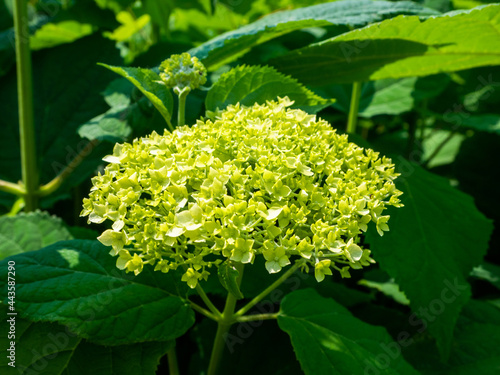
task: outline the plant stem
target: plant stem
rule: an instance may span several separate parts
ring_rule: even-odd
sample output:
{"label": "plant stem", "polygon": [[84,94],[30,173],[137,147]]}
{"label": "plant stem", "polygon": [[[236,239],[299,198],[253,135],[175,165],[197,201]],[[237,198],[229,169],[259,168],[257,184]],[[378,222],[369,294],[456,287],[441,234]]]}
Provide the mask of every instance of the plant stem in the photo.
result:
{"label": "plant stem", "polygon": [[177,126],[179,127],[185,125],[185,108],[186,100],[187,96],[191,90],[189,87],[186,87],[181,90],[174,90],[177,94],[179,99],[178,108],[178,122]]}
{"label": "plant stem", "polygon": [[360,98],[361,94],[362,82],[353,82],[352,92],[350,106],[348,117],[348,121],[347,125],[346,132],[350,134],[354,134],[356,130],[357,120],[358,115]]}
{"label": "plant stem", "polygon": [[169,375],[179,375],[179,372],[175,343],[174,346],[169,350],[167,354],[169,370]]}
{"label": "plant stem", "polygon": [[25,190],[24,196],[25,204],[25,212],[34,211],[37,207],[38,199],[37,195],[38,183],[38,176],[36,152],[34,124],[33,95],[31,63],[27,9],[28,1],[16,0],[14,3],[14,20],[17,78],[19,125],[21,152],[21,156],[22,178]]}
{"label": "plant stem", "polygon": [[237,312],[233,316],[238,319],[248,311],[265,297],[280,285],[294,273],[304,262],[302,260],[298,260],[292,267],[273,283],[267,288],[263,291]]}
{"label": "plant stem", "polygon": [[75,169],[90,153],[96,146],[99,142],[98,140],[91,140],[85,147],[61,172],[61,173],[49,182],[41,186],[38,191],[39,196],[45,196],[50,194],[56,191],[61,185],[64,181]]}
{"label": "plant stem", "polygon": [[236,320],[238,322],[245,322],[259,320],[264,320],[277,319],[279,313],[270,313],[268,314],[258,314],[243,316],[238,317]]}
{"label": "plant stem", "polygon": [[196,287],[196,289],[198,293],[207,306],[214,315],[218,318],[222,317],[221,313],[215,306],[208,297],[199,283],[198,283]]}
{"label": "plant stem", "polygon": [[221,318],[217,316],[216,316],[209,311],[205,309],[197,304],[191,301],[188,302],[190,302],[190,306],[195,310],[209,318],[215,321],[217,321]]}
{"label": "plant stem", "polygon": [[[232,293],[228,293],[224,310],[223,309],[222,317],[219,321],[210,359],[207,375],[216,375],[223,355],[225,344],[225,337],[231,326],[235,321],[234,316],[234,312],[236,304],[236,298]],[[243,264],[236,261],[235,266],[239,273],[237,284],[239,287],[243,274]]]}

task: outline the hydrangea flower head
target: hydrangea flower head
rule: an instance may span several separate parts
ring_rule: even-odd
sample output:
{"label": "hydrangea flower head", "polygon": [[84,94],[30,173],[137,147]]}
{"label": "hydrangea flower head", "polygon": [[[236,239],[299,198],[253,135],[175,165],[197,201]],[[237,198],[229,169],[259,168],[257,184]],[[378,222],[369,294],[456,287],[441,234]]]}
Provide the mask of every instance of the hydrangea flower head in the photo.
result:
{"label": "hydrangea flower head", "polygon": [[292,259],[302,259],[315,269],[316,280],[321,281],[334,270],[349,278],[349,269],[359,269],[374,262],[369,251],[360,245],[361,236],[369,225],[375,225],[380,235],[389,229],[383,212],[387,206],[401,206],[393,180],[398,176],[391,161],[370,149],[364,149],[348,141],[347,136],[337,134],[327,122],[297,109],[288,108],[294,103],[287,98],[248,107],[235,105],[209,115],[191,127],[183,126],[171,133],[157,134],[115,146],[113,154],[103,159],[109,162],[103,174],[94,177],[90,197],[84,200],[83,216],[89,216],[89,222],[101,223],[108,219],[113,222],[112,229],[106,230],[98,239],[112,248],[111,254],[118,256],[117,267],[137,274],[148,264],[163,272],[182,267],[186,270],[182,280],[193,288],[224,260],[252,264],[256,257],[264,257],[267,272],[274,273],[289,265]]}
{"label": "hydrangea flower head", "polygon": [[160,77],[168,88],[176,88],[180,90],[188,87],[192,90],[198,88],[206,82],[206,78],[207,72],[205,66],[201,63],[197,57],[191,57],[189,53],[183,53],[180,55],[173,55],[168,59],[162,62],[160,66]]}

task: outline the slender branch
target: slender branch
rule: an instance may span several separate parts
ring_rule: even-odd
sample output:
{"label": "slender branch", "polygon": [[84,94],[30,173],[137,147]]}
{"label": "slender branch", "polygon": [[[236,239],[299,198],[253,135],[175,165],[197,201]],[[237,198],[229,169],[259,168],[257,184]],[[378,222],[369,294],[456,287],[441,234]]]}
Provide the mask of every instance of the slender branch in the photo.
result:
{"label": "slender branch", "polygon": [[272,313],[274,314],[268,313],[270,314],[258,314],[243,316],[236,318],[236,322],[245,322],[259,320],[264,320],[277,319],[279,313]]}
{"label": "slender branch", "polygon": [[[222,315],[222,319],[219,321],[210,360],[207,375],[216,375],[223,355],[226,335],[228,332],[231,326],[235,321],[234,316],[234,312],[236,304],[236,298],[232,293],[228,293],[225,306]],[[239,275],[236,281],[238,286],[241,284],[243,273],[243,264],[236,262],[235,265],[239,273]]]}
{"label": "slender branch", "polygon": [[61,185],[64,181],[76,168],[85,158],[85,157],[89,155],[92,150],[99,142],[98,140],[92,140],[87,144],[85,148],[81,150],[79,154],[63,169],[59,175],[58,175],[48,183],[41,186],[38,191],[39,196],[45,196],[50,194],[56,191]]}
{"label": "slender branch", "polygon": [[34,123],[32,73],[29,40],[27,1],[18,0],[14,2],[14,19],[17,77],[18,104],[21,157],[22,178],[25,189],[24,195],[25,205],[25,211],[32,211],[37,208],[38,200],[37,193],[38,183],[38,175],[36,151]]}
{"label": "slender branch", "polygon": [[0,179],[0,191],[2,191],[19,196],[21,196],[25,195],[26,191],[24,187],[20,184],[18,184],[10,182],[3,180]]}
{"label": "slender branch", "polygon": [[222,316],[221,312],[218,310],[208,297],[199,283],[198,283],[196,287],[196,289],[198,293],[206,305],[214,315],[218,318]]}
{"label": "slender branch", "polygon": [[348,121],[346,131],[347,133],[351,134],[355,133],[357,124],[357,119],[358,115],[360,98],[361,94],[362,82],[353,82],[352,92],[350,106],[348,117]]}
{"label": "slender branch", "polygon": [[304,262],[303,260],[298,260],[292,267],[273,283],[267,288],[238,311],[234,315],[237,319],[243,315],[270,293],[280,285],[294,273]]}
{"label": "slender branch", "polygon": [[169,375],[178,375],[180,374],[178,366],[178,362],[176,353],[176,349],[175,344],[167,353],[168,362],[169,370]]}
{"label": "slender branch", "polygon": [[197,304],[191,301],[188,302],[190,302],[190,306],[195,310],[209,318],[215,321],[219,321],[220,319],[221,318],[213,314],[209,311],[205,309]]}

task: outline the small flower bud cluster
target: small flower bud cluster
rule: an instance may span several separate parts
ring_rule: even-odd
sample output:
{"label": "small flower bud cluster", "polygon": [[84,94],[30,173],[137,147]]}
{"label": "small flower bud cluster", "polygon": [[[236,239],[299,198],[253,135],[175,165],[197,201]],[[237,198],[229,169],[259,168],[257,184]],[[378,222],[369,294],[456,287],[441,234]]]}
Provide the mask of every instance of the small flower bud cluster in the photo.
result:
{"label": "small flower bud cluster", "polygon": [[191,90],[198,88],[206,82],[207,70],[197,57],[192,57],[187,53],[183,53],[180,55],[173,55],[168,59],[162,62],[160,66],[160,77],[168,88],[176,88],[181,91],[188,86]]}
{"label": "small flower bud cluster", "polygon": [[94,177],[90,197],[84,200],[83,216],[89,216],[89,222],[101,223],[108,219],[113,222],[112,229],[106,230],[98,239],[112,248],[111,254],[118,256],[117,267],[138,274],[147,264],[164,273],[182,266],[185,271],[182,280],[193,288],[210,274],[209,270],[227,259],[245,264],[262,255],[266,260],[265,267],[269,273],[275,273],[291,263],[291,258],[302,259],[315,270],[316,280],[321,281],[335,269],[348,278],[350,269],[359,269],[374,262],[370,257],[370,251],[360,246],[360,237],[372,222],[381,236],[388,229],[388,216],[382,214],[387,206],[401,206],[393,180],[398,176],[391,161],[370,149],[364,149],[348,142],[347,136],[337,134],[327,122],[301,111],[288,108],[294,103],[287,98],[248,107],[236,105],[215,113],[191,127],[183,126],[171,133],[157,134],[115,146],[113,154],[103,159],[110,163],[103,174]]}

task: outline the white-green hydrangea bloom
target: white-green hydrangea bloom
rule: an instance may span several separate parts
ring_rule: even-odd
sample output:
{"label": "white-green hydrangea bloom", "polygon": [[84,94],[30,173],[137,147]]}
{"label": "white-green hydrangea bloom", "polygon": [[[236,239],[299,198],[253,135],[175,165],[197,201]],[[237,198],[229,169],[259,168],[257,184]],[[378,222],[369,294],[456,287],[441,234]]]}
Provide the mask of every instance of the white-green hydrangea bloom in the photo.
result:
{"label": "white-green hydrangea bloom", "polygon": [[206,82],[206,78],[207,72],[205,66],[201,63],[197,57],[191,57],[189,53],[183,53],[180,55],[173,55],[168,59],[162,62],[160,66],[160,77],[168,88],[175,88],[181,90],[187,87],[192,90],[198,88]]}
{"label": "white-green hydrangea bloom", "polygon": [[252,263],[256,257],[264,256],[268,272],[276,273],[300,257],[314,268],[317,280],[321,281],[335,269],[344,277],[349,277],[349,269],[359,269],[374,262],[370,257],[370,251],[360,246],[360,237],[372,221],[381,235],[388,230],[387,216],[382,215],[387,206],[401,206],[393,180],[398,176],[390,159],[348,142],[347,136],[337,134],[327,122],[301,111],[288,108],[292,102],[286,98],[250,107],[236,105],[215,113],[191,127],[185,126],[161,135],[154,133],[147,137],[115,146],[113,154],[103,159],[110,163],[103,174],[94,177],[90,197],[84,200],[82,215],[89,216],[89,222],[101,223],[108,219],[115,223],[99,237],[100,242],[113,247],[111,253],[118,256],[117,267],[138,274],[145,264],[154,265],[156,270],[167,272],[180,266],[186,270],[182,280],[194,288],[199,280],[207,278],[210,269],[227,259],[243,263]]}

